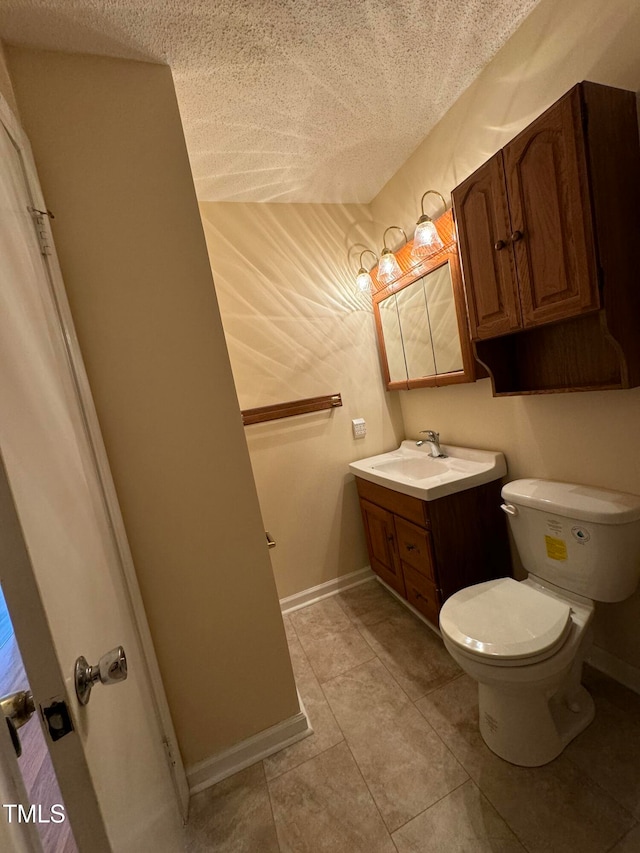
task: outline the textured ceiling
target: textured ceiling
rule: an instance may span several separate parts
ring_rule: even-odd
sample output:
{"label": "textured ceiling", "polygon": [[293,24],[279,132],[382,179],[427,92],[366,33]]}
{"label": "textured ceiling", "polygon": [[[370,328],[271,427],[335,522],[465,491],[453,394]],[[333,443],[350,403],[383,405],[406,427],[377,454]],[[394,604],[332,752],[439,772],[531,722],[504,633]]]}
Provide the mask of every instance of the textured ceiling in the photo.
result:
{"label": "textured ceiling", "polygon": [[171,64],[199,199],[212,201],[369,202],[534,7],[537,0],[283,0],[0,0],[0,37],[7,42],[57,50],[88,52]]}

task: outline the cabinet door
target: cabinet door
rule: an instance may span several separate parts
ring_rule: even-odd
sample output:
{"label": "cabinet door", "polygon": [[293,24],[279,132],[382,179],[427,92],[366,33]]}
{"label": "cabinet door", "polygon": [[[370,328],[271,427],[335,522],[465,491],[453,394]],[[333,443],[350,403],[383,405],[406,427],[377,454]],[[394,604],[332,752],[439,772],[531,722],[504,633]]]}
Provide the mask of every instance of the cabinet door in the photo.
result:
{"label": "cabinet door", "polygon": [[590,206],[579,88],[575,88],[535,121],[503,150],[505,171],[512,226],[512,239],[520,288],[520,299],[524,326],[533,326],[574,316],[599,308],[595,253]]}
{"label": "cabinet door", "polygon": [[475,340],[494,337],[514,331],[521,327],[521,318],[512,248],[510,242],[511,229],[502,161],[502,153],[499,152],[453,191],[452,196],[456,217],[460,252],[463,269],[469,314],[471,337]]}
{"label": "cabinet door", "polygon": [[400,565],[396,551],[394,519],[393,514],[365,500],[360,501],[365,528],[368,548],[372,569],[390,586],[404,596],[405,592],[404,582]]}

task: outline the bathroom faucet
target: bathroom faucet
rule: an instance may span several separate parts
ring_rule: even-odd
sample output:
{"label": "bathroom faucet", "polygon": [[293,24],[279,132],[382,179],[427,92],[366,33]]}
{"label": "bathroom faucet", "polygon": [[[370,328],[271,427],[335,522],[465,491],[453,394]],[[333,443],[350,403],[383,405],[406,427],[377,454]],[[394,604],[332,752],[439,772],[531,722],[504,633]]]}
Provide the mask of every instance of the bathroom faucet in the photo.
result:
{"label": "bathroom faucet", "polygon": [[439,433],[432,430],[423,430],[419,432],[426,435],[426,439],[416,441],[416,446],[422,446],[425,440],[429,444],[430,450],[430,456],[434,458],[445,458],[448,456],[441,449],[439,442]]}

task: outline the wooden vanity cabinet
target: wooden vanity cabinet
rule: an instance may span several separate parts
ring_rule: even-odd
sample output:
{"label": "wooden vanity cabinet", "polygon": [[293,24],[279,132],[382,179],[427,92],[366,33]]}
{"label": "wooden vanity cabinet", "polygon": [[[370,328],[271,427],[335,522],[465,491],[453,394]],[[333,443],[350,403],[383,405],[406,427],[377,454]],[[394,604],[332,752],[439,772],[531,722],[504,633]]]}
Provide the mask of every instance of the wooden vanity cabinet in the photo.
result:
{"label": "wooden vanity cabinet", "polygon": [[584,81],[572,89],[452,192],[466,293],[470,331],[476,357],[490,372],[496,393],[539,393],[556,390],[629,387],[640,384],[640,346],[630,320],[640,309],[636,253],[640,238],[640,153],[635,93]]}
{"label": "wooden vanity cabinet", "polygon": [[496,481],[452,495],[428,502],[396,492],[360,478],[356,479],[371,567],[384,581],[433,623],[437,625],[440,606],[453,593],[466,586],[511,574],[511,567],[505,518],[500,508],[500,482]]}

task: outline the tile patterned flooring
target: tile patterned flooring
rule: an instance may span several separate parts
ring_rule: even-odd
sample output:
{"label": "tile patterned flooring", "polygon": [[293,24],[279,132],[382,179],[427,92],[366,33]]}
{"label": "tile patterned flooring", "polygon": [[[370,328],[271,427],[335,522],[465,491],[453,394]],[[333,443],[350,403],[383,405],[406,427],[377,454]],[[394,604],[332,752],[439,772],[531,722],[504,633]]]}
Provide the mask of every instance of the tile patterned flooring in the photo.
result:
{"label": "tile patterned flooring", "polygon": [[189,853],[215,850],[221,853],[448,853],[635,853],[640,850],[640,697],[588,667],[584,679],[596,702],[596,720],[552,764],[533,769],[511,766],[490,752],[479,735],[477,720],[477,687],[452,661],[439,638],[374,580],[284,617],[297,684],[314,730],[313,735],[193,797],[186,842]]}

